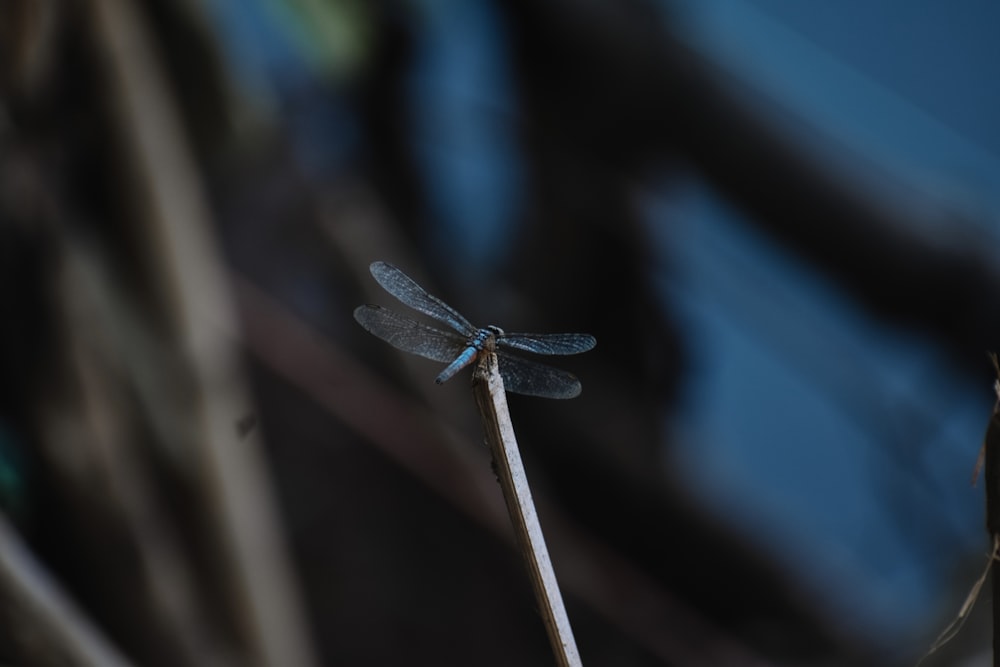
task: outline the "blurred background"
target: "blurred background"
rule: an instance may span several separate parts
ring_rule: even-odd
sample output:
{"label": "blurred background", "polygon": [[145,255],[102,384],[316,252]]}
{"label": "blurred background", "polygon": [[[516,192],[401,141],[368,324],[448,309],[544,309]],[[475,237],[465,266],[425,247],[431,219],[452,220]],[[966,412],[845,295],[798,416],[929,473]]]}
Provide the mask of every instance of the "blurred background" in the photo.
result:
{"label": "blurred background", "polygon": [[[403,355],[360,329],[350,314],[362,302],[403,310],[367,273],[372,260],[389,260],[474,321],[515,330],[592,333],[597,349],[556,363],[581,377],[583,394],[569,402],[510,396],[514,424],[583,661],[595,665],[910,665],[956,614],[987,558],[982,487],[969,484],[994,399],[988,353],[1000,341],[1000,40],[1000,6],[986,0],[802,3],[791,0],[408,0],[83,0],[15,0],[0,10],[0,663],[23,665],[548,665],[554,663],[484,444],[466,372],[439,388],[435,363]],[[928,660],[929,665],[989,665],[989,605],[981,604],[956,639]]]}

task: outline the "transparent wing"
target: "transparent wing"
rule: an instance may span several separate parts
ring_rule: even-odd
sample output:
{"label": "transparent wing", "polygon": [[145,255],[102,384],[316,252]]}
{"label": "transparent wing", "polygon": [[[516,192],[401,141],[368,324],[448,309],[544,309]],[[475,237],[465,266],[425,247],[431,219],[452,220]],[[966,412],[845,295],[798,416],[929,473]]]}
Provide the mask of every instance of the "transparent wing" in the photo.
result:
{"label": "transparent wing", "polygon": [[399,269],[387,263],[379,261],[370,264],[370,271],[375,279],[384,289],[406,305],[422,313],[447,324],[465,336],[471,335],[477,330],[471,323],[454,309],[436,297],[430,294]]}
{"label": "transparent wing", "polygon": [[591,335],[574,333],[564,334],[506,333],[498,337],[499,345],[545,355],[565,355],[576,354],[588,351],[595,347],[596,339]]}
{"label": "transparent wing", "polygon": [[505,390],[509,392],[546,398],[563,399],[573,398],[580,394],[582,389],[580,382],[574,375],[559,369],[498,351],[499,370],[504,382]]}
{"label": "transparent wing", "polygon": [[398,349],[440,362],[450,363],[466,348],[466,340],[453,332],[436,329],[376,305],[363,305],[355,309],[354,316],[357,322],[365,329],[377,337],[387,342]]}

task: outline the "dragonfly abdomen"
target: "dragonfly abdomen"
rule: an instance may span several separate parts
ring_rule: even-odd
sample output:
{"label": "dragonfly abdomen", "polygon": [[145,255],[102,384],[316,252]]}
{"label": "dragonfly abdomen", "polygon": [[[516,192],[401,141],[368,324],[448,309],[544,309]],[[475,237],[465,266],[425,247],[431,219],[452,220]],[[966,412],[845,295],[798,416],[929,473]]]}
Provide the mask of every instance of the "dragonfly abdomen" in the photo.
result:
{"label": "dragonfly abdomen", "polygon": [[503,333],[498,327],[492,326],[475,331],[477,332],[469,338],[467,346],[435,379],[436,384],[442,384],[463,368],[476,360],[479,352],[484,350],[496,336]]}

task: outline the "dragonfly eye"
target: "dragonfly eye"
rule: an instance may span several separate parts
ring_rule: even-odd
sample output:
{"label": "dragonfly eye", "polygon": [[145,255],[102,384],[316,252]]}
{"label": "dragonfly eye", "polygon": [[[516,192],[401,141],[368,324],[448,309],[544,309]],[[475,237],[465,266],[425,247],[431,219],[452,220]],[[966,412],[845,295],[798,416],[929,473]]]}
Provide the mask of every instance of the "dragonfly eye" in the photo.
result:
{"label": "dragonfly eye", "polygon": [[486,328],[488,328],[494,336],[503,336],[505,332],[499,327],[494,325],[490,325]]}

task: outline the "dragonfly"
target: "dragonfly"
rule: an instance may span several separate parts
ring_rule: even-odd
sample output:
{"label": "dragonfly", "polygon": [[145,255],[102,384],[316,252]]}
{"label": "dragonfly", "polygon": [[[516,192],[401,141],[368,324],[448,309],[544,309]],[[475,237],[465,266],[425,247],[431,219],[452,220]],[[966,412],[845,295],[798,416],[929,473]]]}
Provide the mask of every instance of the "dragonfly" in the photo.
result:
{"label": "dragonfly", "polygon": [[433,327],[377,305],[362,305],[355,309],[354,318],[364,329],[400,350],[448,364],[435,379],[438,384],[443,383],[477,359],[481,352],[493,349],[497,356],[499,369],[506,391],[525,395],[562,399],[573,398],[581,393],[581,382],[571,373],[509,353],[510,349],[542,355],[570,355],[588,351],[595,347],[597,341],[592,335],[575,333],[563,334],[509,333],[494,325],[477,328],[453,308],[421,287],[401,270],[385,262],[377,261],[370,265],[370,273],[384,289],[405,305],[448,326],[451,330]]}

